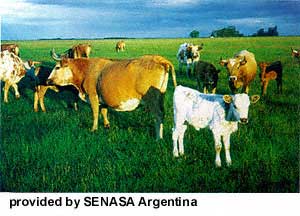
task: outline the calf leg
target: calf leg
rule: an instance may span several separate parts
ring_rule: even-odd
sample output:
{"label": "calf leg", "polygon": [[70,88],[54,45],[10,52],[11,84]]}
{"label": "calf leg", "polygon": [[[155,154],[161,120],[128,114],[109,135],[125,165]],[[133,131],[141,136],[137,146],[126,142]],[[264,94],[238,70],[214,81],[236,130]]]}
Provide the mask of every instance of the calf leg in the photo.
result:
{"label": "calf leg", "polygon": [[267,91],[267,87],[269,83],[267,79],[266,81],[263,82],[262,91],[262,95],[264,96],[265,95]]}
{"label": "calf leg", "polygon": [[[179,155],[183,155],[184,153],[184,145],[183,141],[184,137],[184,134],[188,126],[181,124],[182,125],[176,124],[175,128],[171,129],[173,130],[172,136],[173,142],[173,155],[174,157],[178,157]],[[178,150],[178,146],[179,148],[179,153]]]}
{"label": "calf leg", "polygon": [[220,135],[214,132],[213,132],[215,144],[215,148],[216,154],[215,164],[217,167],[221,167],[221,162],[220,153],[222,148],[221,137]]}
{"label": "calf leg", "polygon": [[275,80],[277,81],[277,88],[278,94],[282,94],[282,80],[280,79]]}
{"label": "calf leg", "polygon": [[230,153],[230,134],[227,134],[223,136],[223,140],[225,149],[225,153],[227,166],[230,166],[232,163]]}
{"label": "calf leg", "polygon": [[187,63],[186,74],[189,79],[191,75],[191,64]]}

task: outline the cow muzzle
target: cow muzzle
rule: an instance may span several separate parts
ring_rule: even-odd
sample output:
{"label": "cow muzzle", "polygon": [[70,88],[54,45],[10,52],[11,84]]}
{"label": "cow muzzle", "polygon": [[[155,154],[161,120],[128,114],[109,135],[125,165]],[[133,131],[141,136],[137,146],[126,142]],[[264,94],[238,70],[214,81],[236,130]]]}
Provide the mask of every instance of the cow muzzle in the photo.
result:
{"label": "cow muzzle", "polygon": [[54,85],[54,83],[52,79],[47,79],[46,84],[49,85]]}
{"label": "cow muzzle", "polygon": [[240,122],[243,124],[247,124],[248,123],[248,119],[246,118],[240,118]]}
{"label": "cow muzzle", "polygon": [[233,81],[232,82],[237,80],[237,76],[229,76],[229,81]]}

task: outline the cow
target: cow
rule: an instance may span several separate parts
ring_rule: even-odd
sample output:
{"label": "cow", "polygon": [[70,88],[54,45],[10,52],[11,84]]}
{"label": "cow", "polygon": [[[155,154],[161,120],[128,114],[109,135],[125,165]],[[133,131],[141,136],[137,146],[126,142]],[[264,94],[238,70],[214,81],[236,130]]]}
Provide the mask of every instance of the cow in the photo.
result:
{"label": "cow", "polygon": [[269,63],[263,62],[259,63],[259,65],[261,73],[259,74],[261,83],[261,95],[263,96],[266,94],[267,88],[268,85],[270,80],[276,80],[277,84],[277,90],[278,94],[281,94],[282,92],[282,72],[283,70],[281,61],[274,61],[276,62]]}
{"label": "cow", "polygon": [[299,64],[300,62],[300,50],[299,49],[295,49],[291,48],[291,55],[293,59],[293,63],[295,59],[298,60]]}
{"label": "cow", "polygon": [[[68,91],[71,92],[72,97],[74,104],[74,108],[77,112],[78,108],[78,93],[77,89],[73,86],[69,85],[70,86],[63,86],[47,85],[47,80],[52,71],[53,68],[46,66],[41,65],[33,69],[33,76],[30,77],[34,79],[35,84],[34,93],[34,111],[37,112],[39,111],[38,105],[40,105],[41,110],[46,113],[46,109],[44,103],[44,98],[46,93],[48,89],[50,89],[56,92]],[[29,72],[26,73],[29,74]]]}
{"label": "cow", "polygon": [[[78,44],[71,47],[71,48],[67,50],[59,56],[62,58],[62,57],[67,58],[75,58],[73,59],[80,58],[89,58],[91,50],[91,45],[87,44]],[[51,50],[51,54],[52,52],[54,50]]]}
{"label": "cow", "polygon": [[8,92],[11,85],[14,89],[15,93],[15,97],[18,99],[20,96],[20,92],[19,94],[17,83],[25,76],[26,72],[26,70],[22,61],[18,56],[13,53],[6,50],[2,51],[4,52],[0,52],[0,81],[4,81],[5,82],[4,91],[4,102],[8,104]]}
{"label": "cow", "polygon": [[177,157],[184,154],[184,134],[187,127],[186,122],[191,125],[197,130],[208,127],[212,131],[214,139],[216,155],[215,164],[217,167],[221,167],[221,161],[220,154],[222,146],[222,138],[225,148],[227,166],[230,166],[232,162],[230,155],[230,134],[238,130],[238,122],[245,124],[248,122],[248,111],[250,103],[256,103],[260,98],[257,94],[250,97],[245,93],[232,95],[223,95],[203,94],[193,89],[182,86],[177,86],[175,89],[173,98],[174,116],[174,126],[172,130],[173,148],[173,156]]}
{"label": "cow", "polygon": [[176,56],[179,63],[179,73],[183,73],[182,72],[183,65],[186,65],[186,73],[188,78],[191,76],[192,70],[194,67],[195,63],[199,61],[200,57],[200,52],[203,48],[203,44],[199,45],[195,45],[187,43],[182,43],[179,48]]}
{"label": "cow", "polygon": [[107,117],[108,107],[118,111],[131,111],[136,110],[142,99],[156,118],[156,132],[157,138],[163,138],[164,98],[164,94],[167,88],[169,70],[171,71],[174,85],[176,87],[176,77],[174,67],[170,62],[161,56],[149,55],[143,56],[135,59],[114,61],[109,59],[100,58],[82,59],[61,59],[54,55],[53,58],[58,61],[55,67],[48,78],[48,84],[65,85],[74,85],[79,91],[80,98],[86,101],[86,93],[90,102],[93,114],[93,125],[91,131],[97,130],[98,126],[99,104],[100,102],[100,111],[104,119],[104,127],[109,129],[110,125]]}
{"label": "cow", "polygon": [[203,87],[202,88],[204,93],[211,93],[215,94],[218,80],[218,73],[220,72],[219,68],[218,71],[215,66],[212,64],[201,60],[197,62],[195,66],[195,75],[196,77],[198,90],[201,91],[201,82]]}
{"label": "cow", "polygon": [[243,50],[238,53],[234,55],[234,58],[230,58],[226,60],[222,59],[222,56],[220,59],[220,65],[225,66],[227,69],[229,77],[229,86],[232,92],[232,93],[236,93],[238,89],[242,87],[242,93],[247,93],[248,95],[249,90],[249,86],[250,84],[254,79],[256,75],[257,67],[257,65],[254,54],[246,50]]}
{"label": "cow", "polygon": [[13,52],[16,56],[20,57],[20,50],[18,45],[16,44],[1,44],[1,51],[8,50],[9,52]]}
{"label": "cow", "polygon": [[116,52],[117,52],[126,50],[125,49],[125,43],[122,39],[120,42],[119,40],[116,44],[116,48],[115,46]]}

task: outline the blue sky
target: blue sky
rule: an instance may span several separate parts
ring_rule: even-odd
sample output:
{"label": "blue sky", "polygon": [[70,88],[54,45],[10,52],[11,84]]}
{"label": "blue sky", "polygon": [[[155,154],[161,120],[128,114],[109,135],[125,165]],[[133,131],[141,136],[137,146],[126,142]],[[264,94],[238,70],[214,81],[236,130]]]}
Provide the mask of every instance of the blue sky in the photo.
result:
{"label": "blue sky", "polygon": [[280,35],[300,35],[300,0],[196,0],[107,0],[103,1],[89,0],[0,0],[1,32],[1,40],[8,40],[36,39],[47,38],[92,38],[115,37],[188,37],[189,33],[194,29],[199,31],[201,37],[207,37],[214,30],[233,25],[242,33],[246,35],[251,35],[261,28],[266,28],[278,25],[278,30]]}

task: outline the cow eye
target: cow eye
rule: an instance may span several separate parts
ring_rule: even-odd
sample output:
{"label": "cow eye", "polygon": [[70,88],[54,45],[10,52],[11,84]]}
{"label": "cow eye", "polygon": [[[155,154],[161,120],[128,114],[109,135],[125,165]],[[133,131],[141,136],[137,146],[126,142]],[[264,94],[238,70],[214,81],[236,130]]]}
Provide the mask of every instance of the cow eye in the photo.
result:
{"label": "cow eye", "polygon": [[60,69],[60,66],[56,66],[55,68],[56,70]]}

